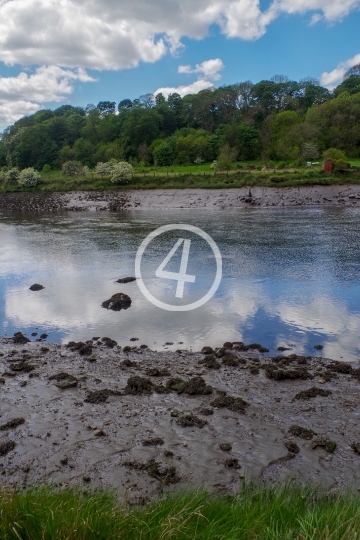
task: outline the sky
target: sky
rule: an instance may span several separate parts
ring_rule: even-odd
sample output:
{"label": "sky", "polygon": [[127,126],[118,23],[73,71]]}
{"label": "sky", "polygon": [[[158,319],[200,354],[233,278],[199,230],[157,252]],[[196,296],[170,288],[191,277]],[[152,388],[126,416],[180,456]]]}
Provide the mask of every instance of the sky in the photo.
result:
{"label": "sky", "polygon": [[0,0],[0,131],[21,117],[45,108],[53,109],[63,104],[84,106],[101,101],[120,101],[126,98],[134,99],[146,93],[173,92],[185,95],[213,86],[220,86],[250,80],[254,83],[281,74],[295,80],[310,76],[319,79],[321,84],[331,89],[341,82],[347,69],[360,62],[360,0],[131,0]]}

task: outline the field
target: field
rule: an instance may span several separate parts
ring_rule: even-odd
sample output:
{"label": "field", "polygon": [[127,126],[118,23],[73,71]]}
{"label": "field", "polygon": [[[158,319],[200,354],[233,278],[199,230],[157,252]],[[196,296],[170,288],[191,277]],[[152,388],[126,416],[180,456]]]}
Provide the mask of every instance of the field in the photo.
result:
{"label": "field", "polygon": [[327,494],[319,491],[318,487],[308,484],[302,487],[291,482],[283,485],[268,486],[244,481],[241,493],[237,496],[217,496],[201,491],[176,492],[171,495],[163,496],[156,501],[134,506],[118,500],[114,492],[91,491],[84,488],[72,489],[58,489],[46,487],[25,491],[12,492],[3,487],[0,498],[0,511],[1,515],[0,536],[3,540],[75,540],[79,539],[134,540],[251,540],[354,540],[359,538],[360,524],[360,498],[350,492]]}
{"label": "field", "polygon": [[[96,176],[92,170],[88,177],[69,177],[63,176],[60,170],[42,173],[41,183],[35,188],[21,188],[15,184],[10,186],[4,181],[0,183],[0,192],[33,191],[44,192],[64,192],[77,190],[84,191],[95,191],[161,188],[165,189],[198,188],[232,188],[248,186],[288,187],[319,184],[324,185],[349,183],[360,184],[360,171],[352,172],[341,175],[326,175],[322,174],[319,166],[297,168],[273,169],[262,170],[260,162],[251,162],[243,163],[239,162],[232,165],[232,169],[228,171],[219,171],[214,173],[210,167],[211,163],[205,163],[200,165],[160,167],[135,168],[133,177],[128,184],[120,186],[112,183],[109,177]],[[360,166],[360,160],[351,160],[352,165]],[[257,169],[248,170],[245,165],[251,165]]]}

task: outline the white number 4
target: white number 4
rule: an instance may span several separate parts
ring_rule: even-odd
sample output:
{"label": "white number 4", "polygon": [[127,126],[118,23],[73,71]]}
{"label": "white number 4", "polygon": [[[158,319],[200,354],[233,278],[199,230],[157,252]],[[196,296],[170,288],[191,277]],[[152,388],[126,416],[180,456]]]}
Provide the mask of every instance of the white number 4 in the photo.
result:
{"label": "white number 4", "polygon": [[[194,283],[196,278],[196,276],[186,274],[186,270],[187,268],[189,255],[191,240],[184,239],[180,238],[157,269],[155,273],[156,277],[175,280],[178,281],[175,296],[178,298],[183,298],[184,288],[185,282]],[[170,260],[176,252],[183,242],[184,243],[180,266],[180,269],[179,273],[173,272],[164,271],[164,269]]]}

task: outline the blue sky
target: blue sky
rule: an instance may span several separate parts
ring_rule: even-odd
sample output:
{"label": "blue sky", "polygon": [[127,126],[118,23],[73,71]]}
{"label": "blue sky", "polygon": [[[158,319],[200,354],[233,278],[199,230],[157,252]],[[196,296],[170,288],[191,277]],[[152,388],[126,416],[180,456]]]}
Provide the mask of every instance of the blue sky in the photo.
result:
{"label": "blue sky", "polygon": [[65,103],[83,106],[103,100],[119,101],[125,98],[133,99],[143,94],[165,88],[165,92],[193,93],[211,85],[219,86],[247,80],[254,82],[279,74],[284,74],[295,80],[308,76],[319,78],[323,84],[330,88],[341,82],[345,69],[360,62],[360,0],[195,0],[132,0],[131,4],[122,0],[97,0],[84,4],[79,0],[0,0],[0,130],[25,114],[30,114],[41,108],[53,108]]}

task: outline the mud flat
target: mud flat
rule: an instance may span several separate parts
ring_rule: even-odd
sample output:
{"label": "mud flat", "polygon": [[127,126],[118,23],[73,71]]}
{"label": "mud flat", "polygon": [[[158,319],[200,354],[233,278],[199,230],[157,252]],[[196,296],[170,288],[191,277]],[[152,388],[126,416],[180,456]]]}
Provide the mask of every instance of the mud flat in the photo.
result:
{"label": "mud flat", "polygon": [[173,352],[158,352],[139,346],[122,348],[109,338],[89,340],[86,344],[73,343],[69,346],[25,341],[21,339],[0,338],[0,485],[25,487],[43,483],[62,485],[82,484],[94,487],[115,487],[131,501],[142,501],[162,490],[184,485],[195,487],[203,485],[212,490],[233,493],[240,488],[243,477],[280,481],[293,477],[303,483],[309,480],[320,483],[329,491],[350,485],[355,490],[360,489],[360,366],[319,358],[292,356],[269,357],[240,343],[228,344],[218,350],[204,349],[207,353],[183,351]]}
{"label": "mud flat", "polygon": [[257,187],[251,188],[207,189],[166,189],[93,192],[45,193],[5,193],[0,195],[0,211],[47,211],[52,212],[62,210],[91,211],[118,211],[130,209],[165,209],[185,208],[214,209],[260,207],[317,206],[360,207],[360,185],[334,185],[332,186],[319,186],[284,188]]}

